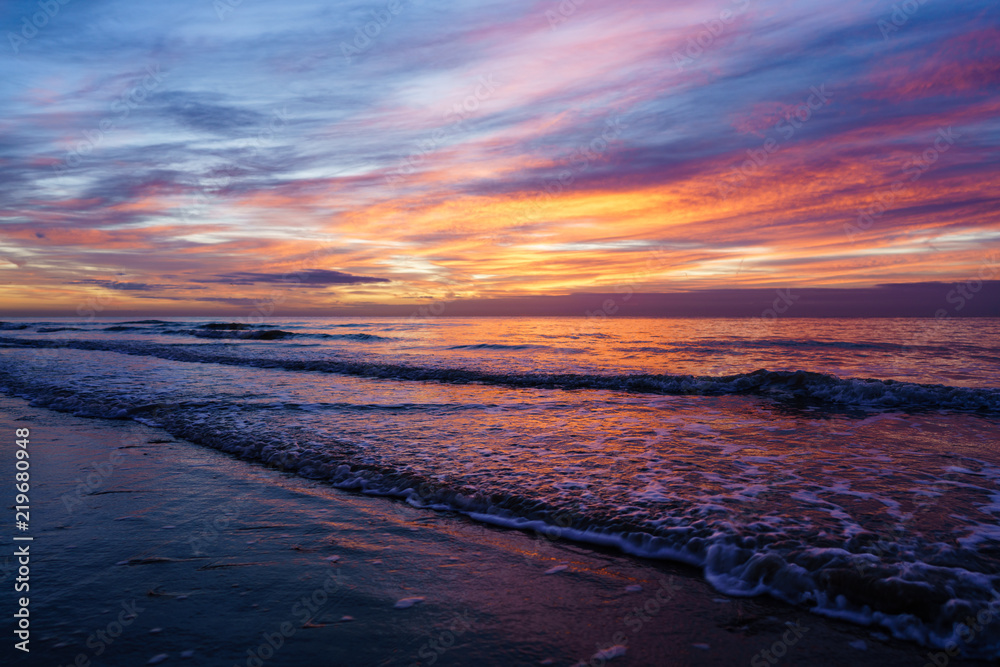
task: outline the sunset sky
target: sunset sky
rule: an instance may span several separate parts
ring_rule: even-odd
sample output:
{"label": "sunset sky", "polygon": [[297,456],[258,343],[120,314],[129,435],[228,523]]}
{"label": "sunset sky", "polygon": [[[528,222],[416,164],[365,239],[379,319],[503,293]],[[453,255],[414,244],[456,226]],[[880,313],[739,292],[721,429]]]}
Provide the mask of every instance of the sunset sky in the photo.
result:
{"label": "sunset sky", "polygon": [[100,297],[115,309],[174,313],[240,310],[278,294],[283,312],[319,312],[339,306],[416,303],[437,298],[499,298],[612,291],[625,284],[642,293],[741,288],[871,287],[885,283],[973,280],[1000,257],[1000,10],[996,0],[734,2],[579,0],[519,2],[185,0],[165,3],[4,1],[0,19],[0,310],[14,313],[42,309],[73,315],[81,303]]}

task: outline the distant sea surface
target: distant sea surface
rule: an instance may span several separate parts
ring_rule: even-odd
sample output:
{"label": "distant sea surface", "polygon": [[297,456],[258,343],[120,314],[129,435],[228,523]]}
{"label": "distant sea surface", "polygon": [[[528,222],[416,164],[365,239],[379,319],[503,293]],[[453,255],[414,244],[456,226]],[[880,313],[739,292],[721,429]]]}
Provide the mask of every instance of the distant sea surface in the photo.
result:
{"label": "distant sea surface", "polygon": [[[0,390],[30,399],[37,405],[87,416],[142,421],[192,441],[363,493],[404,498],[415,506],[460,512],[481,521],[529,530],[551,537],[614,546],[629,554],[684,562],[700,567],[715,588],[733,596],[767,594],[822,614],[878,627],[883,632],[941,648],[953,640],[970,655],[1000,656],[1000,319],[780,319],[770,322],[734,319],[426,318],[391,319],[268,319],[256,322],[181,318],[137,320],[10,320],[0,324]],[[970,636],[959,624],[988,612],[995,622]]]}

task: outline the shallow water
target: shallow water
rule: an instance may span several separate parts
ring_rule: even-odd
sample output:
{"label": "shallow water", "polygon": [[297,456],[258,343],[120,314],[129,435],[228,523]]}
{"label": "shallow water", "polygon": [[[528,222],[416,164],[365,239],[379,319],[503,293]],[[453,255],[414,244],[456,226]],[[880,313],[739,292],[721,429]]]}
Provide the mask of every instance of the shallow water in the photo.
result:
{"label": "shallow water", "polygon": [[748,327],[746,320],[425,319],[392,320],[278,320],[237,326],[209,320],[7,322],[0,333],[0,385],[41,405],[85,415],[136,419],[165,428],[179,436],[347,488],[408,498],[416,506],[459,510],[483,521],[527,528],[701,566],[715,588],[736,595],[770,594],[822,613],[883,626],[896,635],[938,647],[955,638],[970,655],[1000,653],[999,627],[962,642],[957,624],[983,610],[1000,611],[1000,443],[1000,320],[789,320]]}

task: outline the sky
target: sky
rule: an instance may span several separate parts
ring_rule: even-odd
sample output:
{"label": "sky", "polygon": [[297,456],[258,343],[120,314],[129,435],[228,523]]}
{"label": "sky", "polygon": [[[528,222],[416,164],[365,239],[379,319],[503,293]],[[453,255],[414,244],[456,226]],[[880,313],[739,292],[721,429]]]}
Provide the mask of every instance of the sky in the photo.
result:
{"label": "sky", "polygon": [[697,292],[707,298],[733,290],[828,289],[885,293],[883,285],[938,284],[942,302],[955,286],[1000,276],[1000,5],[993,0],[710,1],[506,0],[502,2],[185,0],[144,3],[109,0],[6,0],[0,17],[0,313],[77,313],[98,304],[105,312],[236,313],[266,306],[279,314],[317,314],[466,300],[502,303],[584,294]]}

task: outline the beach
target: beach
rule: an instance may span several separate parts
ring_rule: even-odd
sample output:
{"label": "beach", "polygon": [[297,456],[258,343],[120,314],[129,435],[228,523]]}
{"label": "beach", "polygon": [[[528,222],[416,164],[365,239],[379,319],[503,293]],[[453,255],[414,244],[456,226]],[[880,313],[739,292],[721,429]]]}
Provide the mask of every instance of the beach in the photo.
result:
{"label": "beach", "polygon": [[[999,607],[996,496],[1000,476],[995,427],[1000,401],[989,323],[929,331],[914,343],[921,321],[788,321],[757,335],[732,320],[623,320],[604,325],[572,319],[426,319],[275,319],[256,325],[200,319],[0,322],[0,386],[12,458],[23,448],[31,455],[30,526],[10,534],[31,540],[32,645],[61,664],[201,660],[207,665],[308,664],[318,656],[344,665],[515,664],[777,664],[781,662],[923,664],[997,656]],[[30,430],[30,445],[18,446],[17,428]]]}
{"label": "beach", "polygon": [[[204,665],[529,665],[538,664],[703,665],[738,664],[925,665],[928,651],[858,626],[825,619],[765,598],[745,599],[722,596],[703,581],[696,569],[626,556],[532,533],[490,527],[454,514],[414,509],[401,502],[343,491],[179,440],[164,431],[125,420],[88,419],[29,406],[23,399],[0,397],[3,433],[30,428],[33,480],[30,655],[5,647],[5,665],[140,665],[150,663]],[[604,659],[599,651],[624,645],[624,655]],[[762,650],[788,654],[768,663]],[[14,579],[5,553],[4,580]],[[395,608],[409,597],[412,607]]]}
{"label": "beach", "polygon": [[8,508],[0,557],[0,667],[207,665],[227,667],[542,666],[831,665],[941,667],[1000,664],[1000,75],[1000,1],[826,3],[735,0],[408,2],[187,0],[153,3],[6,0],[0,106],[0,477]]}

